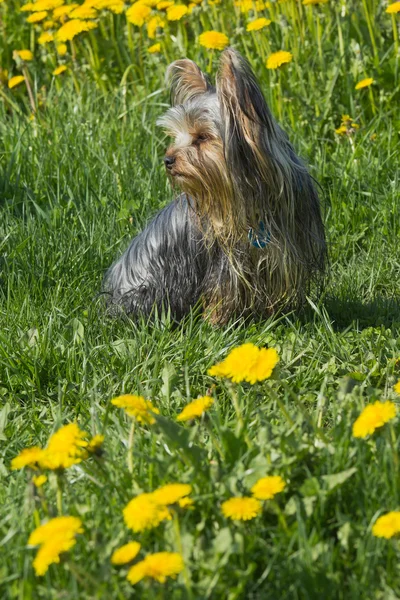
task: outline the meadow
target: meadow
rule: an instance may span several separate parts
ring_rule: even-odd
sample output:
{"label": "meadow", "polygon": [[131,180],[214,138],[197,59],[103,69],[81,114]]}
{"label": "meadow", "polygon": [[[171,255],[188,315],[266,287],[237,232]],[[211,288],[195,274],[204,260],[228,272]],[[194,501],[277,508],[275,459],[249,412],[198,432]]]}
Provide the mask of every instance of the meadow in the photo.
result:
{"label": "meadow", "polygon": [[[5,599],[266,599],[392,599],[400,598],[400,464],[399,382],[400,377],[399,204],[399,37],[400,3],[372,0],[211,1],[176,4],[147,0],[128,5],[122,0],[88,0],[81,6],[59,0],[42,0],[24,5],[16,0],[0,0],[0,596]],[[157,210],[174,197],[161,163],[168,141],[155,123],[170,101],[163,80],[168,63],[186,55],[214,77],[221,48],[230,43],[250,60],[271,108],[320,185],[329,249],[329,271],[322,293],[312,295],[301,313],[277,314],[264,321],[237,321],[215,329],[196,311],[177,327],[166,313],[149,322],[111,319],[105,313],[100,292],[104,271]],[[252,378],[250,355],[264,367]],[[234,351],[242,365],[228,363]]]}

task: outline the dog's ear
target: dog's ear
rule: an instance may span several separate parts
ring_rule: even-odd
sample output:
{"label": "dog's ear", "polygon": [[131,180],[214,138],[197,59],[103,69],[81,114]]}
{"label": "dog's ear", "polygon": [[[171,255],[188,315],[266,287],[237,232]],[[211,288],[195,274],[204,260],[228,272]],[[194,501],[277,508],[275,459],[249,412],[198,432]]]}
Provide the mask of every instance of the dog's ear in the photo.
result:
{"label": "dog's ear", "polygon": [[282,133],[274,120],[251,68],[248,62],[234,49],[228,48],[221,55],[216,87],[221,110],[224,133],[226,158],[232,171],[241,171],[245,177],[249,176],[249,181],[255,178],[262,179],[267,167],[266,162],[269,145],[274,143]]}
{"label": "dog's ear", "polygon": [[166,81],[171,91],[171,104],[174,106],[185,102],[210,90],[212,87],[207,77],[194,62],[188,59],[182,59],[174,62],[168,67],[166,75]]}

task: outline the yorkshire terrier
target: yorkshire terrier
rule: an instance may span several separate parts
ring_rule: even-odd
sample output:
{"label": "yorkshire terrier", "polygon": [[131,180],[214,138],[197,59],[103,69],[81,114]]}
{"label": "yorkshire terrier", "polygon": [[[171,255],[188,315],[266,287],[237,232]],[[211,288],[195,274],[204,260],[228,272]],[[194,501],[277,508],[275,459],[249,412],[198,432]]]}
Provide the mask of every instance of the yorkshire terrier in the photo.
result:
{"label": "yorkshire terrier", "polygon": [[157,214],[144,231],[134,238],[126,251],[107,271],[104,286],[110,305],[133,315],[151,315],[154,310],[169,310],[174,319],[180,320],[197,304],[201,305],[211,322],[221,325],[233,317],[253,315],[267,316],[279,309],[299,307],[303,302],[315,277],[323,273],[326,260],[326,244],[318,194],[312,178],[283,131],[273,118],[250,65],[236,50],[229,48],[222,53],[215,88],[195,63],[187,59],[177,60],[168,67],[167,78],[171,91],[171,108],[157,122],[174,140],[166,152],[164,162],[167,174],[182,191],[181,195]]}

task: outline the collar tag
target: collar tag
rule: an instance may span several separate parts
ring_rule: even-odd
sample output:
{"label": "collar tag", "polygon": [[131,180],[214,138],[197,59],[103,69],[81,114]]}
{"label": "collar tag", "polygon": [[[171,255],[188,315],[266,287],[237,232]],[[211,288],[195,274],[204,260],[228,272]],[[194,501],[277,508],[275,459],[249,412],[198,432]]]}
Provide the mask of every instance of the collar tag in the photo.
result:
{"label": "collar tag", "polygon": [[252,228],[250,228],[248,234],[248,238],[251,244],[256,248],[260,249],[265,248],[267,244],[271,241],[271,236],[269,231],[266,231],[265,225],[263,221],[259,221],[258,230],[256,231]]}

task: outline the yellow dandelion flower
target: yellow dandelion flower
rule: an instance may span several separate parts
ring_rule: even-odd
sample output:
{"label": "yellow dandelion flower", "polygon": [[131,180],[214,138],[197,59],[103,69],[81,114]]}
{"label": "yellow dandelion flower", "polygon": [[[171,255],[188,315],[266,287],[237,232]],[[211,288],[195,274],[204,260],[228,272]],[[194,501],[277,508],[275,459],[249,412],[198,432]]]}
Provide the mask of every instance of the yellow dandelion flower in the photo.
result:
{"label": "yellow dandelion flower", "polygon": [[303,0],[302,4],[306,6],[308,5],[312,5],[323,4],[327,3],[330,0]]}
{"label": "yellow dandelion flower", "polygon": [[24,5],[23,4],[20,8],[20,11],[25,12],[23,11],[30,12],[31,12],[35,10],[34,7],[34,3],[28,3]]}
{"label": "yellow dandelion flower", "polygon": [[90,440],[86,449],[88,453],[93,454],[99,454],[99,453],[104,442],[104,435],[98,434],[97,434]]}
{"label": "yellow dandelion flower", "polygon": [[47,11],[40,11],[42,12],[38,12],[34,13],[27,18],[27,22],[33,24],[33,23],[37,23],[44,20],[47,16]]}
{"label": "yellow dandelion flower", "polygon": [[279,361],[279,357],[277,351],[273,348],[268,349],[264,348],[260,349],[251,343],[246,343],[232,350],[225,360],[221,362],[209,369],[208,374],[212,376],[223,377],[231,379],[235,383],[246,381],[253,384],[258,381],[262,381],[270,377],[274,368]]}
{"label": "yellow dandelion flower", "polygon": [[47,571],[50,564],[60,562],[60,554],[67,551],[76,543],[75,538],[76,535],[83,532],[82,523],[79,518],[70,516],[65,516],[61,517],[57,517],[38,527],[31,534],[28,541],[28,545],[34,546],[39,545],[41,546],[33,562],[36,575],[44,575]]}
{"label": "yellow dandelion flower", "polygon": [[164,28],[165,26],[165,21],[158,15],[156,15],[149,20],[146,26],[147,30],[148,37],[151,39],[155,39],[156,35],[156,32],[158,28]]}
{"label": "yellow dandelion flower", "polygon": [[212,30],[213,31],[208,31],[203,33],[198,37],[200,45],[208,49],[222,50],[229,45],[229,38],[223,33]]}
{"label": "yellow dandelion flower", "polygon": [[[64,0],[36,0],[33,4],[29,3],[20,9],[27,10],[31,12],[51,11],[61,6],[64,2]],[[29,6],[31,8],[26,8]]]}
{"label": "yellow dandelion flower", "polygon": [[165,583],[167,577],[175,578],[184,568],[183,558],[179,553],[161,552],[147,555],[144,560],[131,567],[127,576],[127,580],[133,585],[137,583],[141,580],[146,577],[153,579],[161,583]]}
{"label": "yellow dandelion flower", "polygon": [[97,27],[96,23],[92,21],[87,21],[76,19],[72,19],[61,26],[59,30],[56,32],[55,37],[58,42],[64,42],[72,40],[77,35],[82,32],[86,32]]}
{"label": "yellow dandelion flower", "polygon": [[207,410],[211,407],[214,402],[213,398],[209,396],[200,397],[186,405],[182,411],[176,418],[177,421],[185,421],[199,417],[201,417],[204,413]]}
{"label": "yellow dandelion flower", "polygon": [[69,13],[79,7],[79,4],[75,3],[72,3],[72,4],[61,6],[60,7],[53,10],[53,18],[57,19],[61,19],[65,16],[69,15]]}
{"label": "yellow dandelion flower", "polygon": [[353,426],[353,436],[359,438],[364,438],[369,435],[374,433],[376,429],[381,427],[396,416],[396,407],[394,403],[390,401],[383,402],[377,401],[375,403],[367,405],[354,423]]}
{"label": "yellow dandelion flower", "polygon": [[38,39],[38,43],[41,45],[44,45],[55,40],[53,34],[47,31],[45,31],[40,35]]}
{"label": "yellow dandelion flower", "polygon": [[91,4],[99,11],[102,10],[109,10],[115,14],[122,14],[125,5],[123,0],[97,0]]}
{"label": "yellow dandelion flower", "polygon": [[52,74],[54,75],[52,76],[57,76],[66,71],[67,69],[68,68],[64,65],[61,65],[59,66],[53,70]]}
{"label": "yellow dandelion flower", "polygon": [[20,76],[15,76],[9,79],[8,84],[9,89],[11,89],[15,87],[24,81],[24,76]]}
{"label": "yellow dandelion flower", "polygon": [[400,2],[396,2],[394,3],[389,5],[386,10],[385,12],[389,14],[393,14],[398,13],[400,12]]}
{"label": "yellow dandelion flower", "polygon": [[50,437],[48,444],[39,461],[40,467],[52,470],[65,469],[82,461],[82,459],[87,457],[87,453],[85,449],[89,443],[85,439],[86,433],[80,429],[76,423],[72,423],[62,427]]}
{"label": "yellow dandelion flower", "polygon": [[153,498],[152,494],[143,493],[132,499],[123,510],[124,520],[128,528],[135,532],[139,532],[157,527],[163,520],[168,520],[171,518],[167,508],[156,503]]}
{"label": "yellow dandelion flower", "polygon": [[61,43],[56,45],[56,50],[58,55],[60,56],[64,56],[67,52],[68,51],[67,46],[65,43]]}
{"label": "yellow dandelion flower", "polygon": [[371,86],[374,82],[373,78],[365,78],[357,83],[355,87],[355,90],[357,90],[365,88]]}
{"label": "yellow dandelion flower", "polygon": [[165,10],[169,8],[174,5],[174,3],[173,1],[165,0],[166,1],[162,1],[157,4],[157,10]]}
{"label": "yellow dandelion flower", "polygon": [[26,62],[34,60],[33,59],[33,54],[30,50],[26,49],[22,49],[24,50],[16,50],[15,53],[20,59]]}
{"label": "yellow dandelion flower", "polygon": [[123,408],[128,415],[135,418],[140,423],[149,424],[153,424],[155,420],[152,414],[159,414],[159,410],[153,406],[152,402],[141,396],[126,394],[127,395],[122,395],[111,400],[112,404],[118,407]]}
{"label": "yellow dandelion flower", "polygon": [[153,8],[156,7],[157,4],[159,0],[137,0],[141,3],[144,4],[149,7]]}
{"label": "yellow dandelion flower", "polygon": [[55,27],[55,22],[51,20],[47,20],[49,21],[45,21],[42,25],[43,29],[46,31]]}
{"label": "yellow dandelion flower", "polygon": [[160,53],[161,51],[161,43],[156,43],[154,44],[148,48],[148,52],[151,54]]}
{"label": "yellow dandelion flower", "polygon": [[37,488],[40,487],[46,483],[48,479],[46,475],[42,474],[43,475],[35,476],[32,479],[32,481]]}
{"label": "yellow dandelion flower", "polygon": [[259,500],[268,500],[274,498],[274,496],[284,490],[284,488],[287,486],[281,476],[268,476],[258,480],[251,489],[251,491],[254,497]]}
{"label": "yellow dandelion flower", "polygon": [[114,551],[111,557],[111,563],[115,565],[120,565],[128,563],[136,557],[139,552],[141,547],[140,543],[134,541],[126,544],[119,548]]}
{"label": "yellow dandelion flower", "polygon": [[80,6],[69,13],[69,17],[72,19],[91,19],[96,18],[97,14],[97,10],[93,8],[88,6],[82,5]]}
{"label": "yellow dandelion flower", "polygon": [[127,21],[139,27],[143,26],[143,25],[151,13],[151,8],[140,2],[135,2],[126,12]]}
{"label": "yellow dandelion flower", "polygon": [[347,129],[346,125],[341,125],[340,127],[335,129],[335,133],[339,135],[343,135],[347,133]]}
{"label": "yellow dandelion flower", "polygon": [[[34,447],[26,448],[21,451],[19,455],[12,459],[11,464],[11,470],[17,470],[23,468],[26,466],[33,468],[37,468],[38,463],[43,454],[43,450],[39,447],[35,446]],[[22,81],[24,81],[24,76],[17,76],[17,78],[21,78],[20,81],[15,84],[16,85]],[[10,82],[16,78],[11,78],[8,85],[11,88],[15,86],[13,85],[10,86]]]}
{"label": "yellow dandelion flower", "polygon": [[270,25],[272,21],[270,19],[264,18],[259,18],[249,22],[246,28],[248,32],[261,30],[266,27]]}
{"label": "yellow dandelion flower", "polygon": [[174,5],[167,9],[167,19],[170,21],[176,21],[180,20],[183,16],[187,14],[188,10],[187,6],[177,4],[179,5]]}
{"label": "yellow dandelion flower", "polygon": [[396,393],[399,394],[400,394],[400,379],[394,386],[393,388]]}
{"label": "yellow dandelion flower", "polygon": [[192,498],[188,497],[185,497],[178,500],[178,504],[180,508],[189,508],[193,506],[194,504],[194,502]]}
{"label": "yellow dandelion flower", "polygon": [[250,520],[258,516],[262,509],[262,505],[257,499],[250,497],[234,497],[222,503],[221,508],[224,516],[233,520],[241,520],[245,521]]}
{"label": "yellow dandelion flower", "polygon": [[154,502],[159,505],[164,506],[168,506],[177,503],[181,499],[187,496],[191,493],[192,489],[191,485],[188,484],[172,483],[163,486],[154,491],[151,495]]}
{"label": "yellow dandelion flower", "polygon": [[400,533],[400,511],[392,511],[378,518],[372,528],[372,532],[374,536],[378,537],[382,537],[388,539],[397,534]]}
{"label": "yellow dandelion flower", "polygon": [[291,62],[293,58],[293,56],[290,52],[286,51],[280,51],[273,53],[269,56],[267,60],[266,65],[268,69],[276,69],[282,65]]}

